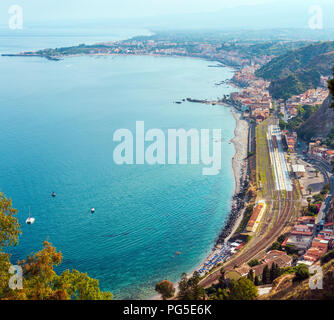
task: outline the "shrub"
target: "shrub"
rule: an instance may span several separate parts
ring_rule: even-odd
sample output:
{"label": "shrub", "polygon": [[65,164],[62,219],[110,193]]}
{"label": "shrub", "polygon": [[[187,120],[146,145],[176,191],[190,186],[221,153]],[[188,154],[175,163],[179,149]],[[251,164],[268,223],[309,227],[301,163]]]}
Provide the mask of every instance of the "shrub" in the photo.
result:
{"label": "shrub", "polygon": [[297,265],[295,269],[296,271],[294,280],[297,281],[302,281],[306,279],[310,276],[308,267],[304,264]]}
{"label": "shrub", "polygon": [[251,267],[255,267],[253,266],[260,265],[261,264],[259,260],[258,259],[254,259],[250,261],[249,260],[248,265]]}

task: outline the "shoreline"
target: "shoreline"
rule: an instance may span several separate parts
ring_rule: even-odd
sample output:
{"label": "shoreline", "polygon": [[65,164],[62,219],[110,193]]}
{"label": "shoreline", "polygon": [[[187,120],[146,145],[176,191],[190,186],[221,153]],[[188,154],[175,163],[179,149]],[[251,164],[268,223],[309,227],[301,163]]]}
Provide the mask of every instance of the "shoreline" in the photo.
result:
{"label": "shoreline", "polygon": [[231,238],[241,223],[243,216],[243,207],[244,199],[240,199],[239,195],[243,191],[244,183],[247,177],[247,164],[246,160],[248,151],[248,143],[249,125],[247,120],[242,119],[241,114],[234,106],[227,105],[230,109],[233,116],[236,122],[236,126],[234,132],[234,136],[231,140],[235,149],[235,153],[232,159],[232,169],[234,173],[235,183],[235,188],[233,197],[231,201],[231,207],[230,212],[226,219],[221,231],[215,240],[214,245],[207,257],[193,269],[187,273],[188,278],[195,271],[199,269],[215,254],[217,246],[225,243]]}
{"label": "shoreline", "polygon": [[[233,197],[231,201],[231,208],[229,214],[226,219],[218,236],[214,241],[214,245],[207,256],[195,267],[191,271],[187,272],[187,278],[191,277],[194,272],[202,267],[217,251],[217,245],[220,245],[228,241],[233,235],[242,221],[244,210],[243,206],[244,200],[240,198],[240,194],[243,190],[245,182],[247,178],[247,161],[246,161],[248,150],[249,122],[241,118],[241,112],[237,110],[234,106],[225,104],[230,108],[232,114],[236,122],[236,126],[234,132],[234,136],[231,140],[235,149],[235,153],[232,159],[232,169],[234,173],[235,183],[235,188]],[[154,295],[147,300],[161,300],[159,293]],[[177,288],[178,283],[177,281],[175,288],[175,297],[179,288]]]}
{"label": "shoreline", "polygon": [[[187,273],[188,278],[195,271],[199,269],[217,252],[217,245],[219,247],[230,239],[233,235],[242,221],[243,215],[243,199],[240,201],[240,192],[247,176],[247,162],[244,160],[247,158],[248,136],[249,125],[247,121],[242,119],[241,112],[234,106],[228,103],[221,104],[229,108],[236,122],[236,125],[234,131],[234,137],[229,141],[234,144],[235,152],[232,158],[232,168],[234,175],[235,183],[234,194],[231,200],[231,209],[223,224],[220,232],[214,241],[214,245],[209,251],[208,255],[197,266]],[[45,58],[49,60],[59,61],[64,59],[84,56],[97,57],[134,56],[138,55],[126,54],[105,54],[93,53],[91,54],[76,54],[66,55],[59,57],[48,57],[40,55],[10,54],[8,55],[2,53],[2,56],[23,57],[32,57]],[[211,59],[207,57],[184,55],[139,54],[142,56],[163,57],[186,58],[190,58],[214,62],[219,64],[211,67],[222,67],[229,68],[233,73],[237,72],[235,66],[228,65],[216,59]],[[229,80],[227,84],[237,89],[241,89],[241,87]],[[160,295],[156,294],[147,300],[160,300]]]}

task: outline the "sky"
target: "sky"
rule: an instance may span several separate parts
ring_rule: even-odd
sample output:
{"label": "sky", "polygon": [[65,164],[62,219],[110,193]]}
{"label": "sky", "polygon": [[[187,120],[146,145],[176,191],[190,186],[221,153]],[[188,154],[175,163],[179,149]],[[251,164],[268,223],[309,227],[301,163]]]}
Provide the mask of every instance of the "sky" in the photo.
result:
{"label": "sky", "polygon": [[11,5],[20,5],[23,9],[24,22],[29,24],[44,23],[59,23],[63,21],[75,22],[85,20],[107,20],[111,23],[127,23],[167,27],[180,26],[184,28],[191,28],[196,26],[225,28],[230,26],[234,28],[241,27],[268,28],[275,27],[306,27],[310,16],[308,11],[311,6],[317,5],[322,8],[324,17],[324,27],[334,27],[334,21],[329,14],[334,12],[334,0],[329,0],[0,0],[0,25],[6,24],[10,16],[8,10]]}

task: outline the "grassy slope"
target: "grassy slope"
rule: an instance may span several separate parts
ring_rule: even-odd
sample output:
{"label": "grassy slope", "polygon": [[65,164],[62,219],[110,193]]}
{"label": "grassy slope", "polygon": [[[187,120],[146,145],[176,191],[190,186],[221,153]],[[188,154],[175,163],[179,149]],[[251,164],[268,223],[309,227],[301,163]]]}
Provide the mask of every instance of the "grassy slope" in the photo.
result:
{"label": "grassy slope", "polygon": [[330,75],[334,63],[334,42],[321,42],[306,47],[291,51],[274,59],[265,65],[256,72],[256,75],[272,82],[269,88],[270,92],[275,99],[282,98],[287,99],[293,95],[302,93],[311,88],[315,88],[320,85],[320,75]]}

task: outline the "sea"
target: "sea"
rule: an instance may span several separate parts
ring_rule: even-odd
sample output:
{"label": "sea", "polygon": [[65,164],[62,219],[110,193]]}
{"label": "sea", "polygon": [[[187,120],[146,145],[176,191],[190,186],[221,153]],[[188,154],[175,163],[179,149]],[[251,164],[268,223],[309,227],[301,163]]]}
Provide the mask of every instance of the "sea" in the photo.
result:
{"label": "sea", "polygon": [[[188,102],[174,103],[188,97],[199,99],[215,99],[236,90],[228,85],[219,83],[234,76],[229,67],[217,67],[215,62],[191,58],[143,56],[67,57],[60,61],[50,61],[41,58],[15,57],[0,57],[0,190],[13,200],[13,206],[19,210],[18,217],[22,231],[18,245],[10,249],[12,264],[41,249],[44,240],[51,242],[63,255],[63,261],[56,271],[76,269],[98,279],[102,290],[112,291],[115,299],[148,299],[155,294],[154,287],[157,282],[166,279],[176,282],[183,272],[189,273],[209,254],[220,231],[228,218],[235,186],[232,161],[235,150],[230,141],[234,136],[236,123],[229,108]],[[203,165],[175,165],[116,165],[113,159],[113,152],[117,144],[113,140],[114,132],[122,127],[135,133],[136,121],[144,121],[145,129],[158,128],[165,132],[169,129],[222,129],[222,169],[218,175],[206,176],[202,174]],[[15,53],[23,51],[125,39],[138,35],[149,35],[150,31],[137,29],[87,29],[77,28],[28,28],[21,30],[0,29],[0,53]],[[33,225],[25,225],[29,209],[36,220]],[[50,197],[52,192],[57,193],[55,198]],[[94,206],[95,214],[89,211]]]}

